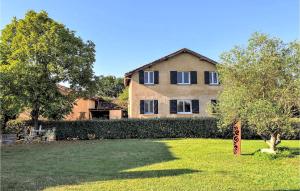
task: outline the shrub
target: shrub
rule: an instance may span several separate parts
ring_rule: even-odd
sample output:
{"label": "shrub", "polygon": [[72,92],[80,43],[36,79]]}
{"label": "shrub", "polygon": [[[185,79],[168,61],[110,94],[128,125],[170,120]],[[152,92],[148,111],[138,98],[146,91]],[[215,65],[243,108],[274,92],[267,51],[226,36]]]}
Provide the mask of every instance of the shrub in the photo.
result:
{"label": "shrub", "polygon": [[19,134],[24,132],[24,128],[26,128],[26,122],[21,120],[15,119],[17,120],[12,120],[8,121],[4,130],[4,134]]}

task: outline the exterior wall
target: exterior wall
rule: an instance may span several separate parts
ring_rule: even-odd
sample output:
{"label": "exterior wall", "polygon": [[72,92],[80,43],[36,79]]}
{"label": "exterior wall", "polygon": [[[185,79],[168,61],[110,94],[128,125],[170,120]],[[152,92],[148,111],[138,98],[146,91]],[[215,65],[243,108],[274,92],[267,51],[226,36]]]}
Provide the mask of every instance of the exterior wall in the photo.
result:
{"label": "exterior wall", "polygon": [[[76,100],[76,104],[74,104],[73,108],[71,113],[65,117],[65,120],[73,120],[86,119],[90,119],[91,117],[89,111],[90,108],[94,108],[95,106],[95,101],[89,99],[85,99],[81,98]],[[85,112],[85,118],[81,118],[81,112]]]}
{"label": "exterior wall", "polygon": [[109,119],[121,119],[122,117],[122,113],[123,115],[122,110],[109,110]]}
{"label": "exterior wall", "polygon": [[[216,66],[208,62],[200,60],[199,58],[188,53],[183,53],[164,61],[154,65],[143,71],[159,71],[159,84],[151,85],[139,84],[139,76],[138,72],[133,74],[129,85],[129,100],[128,111],[129,118],[142,118],[165,117],[186,117],[207,116],[207,106],[211,101],[211,99],[216,99],[221,87],[217,85],[208,85],[204,83],[204,71],[216,71]],[[169,100],[173,99],[199,99],[199,114],[170,114],[170,109]],[[197,84],[180,85],[176,84],[170,84],[170,71],[197,71]],[[149,99],[158,100],[158,114],[140,114],[140,100],[147,100]]]}

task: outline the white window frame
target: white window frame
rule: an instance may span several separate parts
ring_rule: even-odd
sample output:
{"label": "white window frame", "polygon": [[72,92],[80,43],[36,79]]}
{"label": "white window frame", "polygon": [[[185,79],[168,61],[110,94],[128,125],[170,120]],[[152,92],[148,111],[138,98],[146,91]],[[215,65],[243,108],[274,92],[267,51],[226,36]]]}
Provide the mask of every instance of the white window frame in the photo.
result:
{"label": "white window frame", "polygon": [[[145,84],[154,84],[154,76],[155,78],[154,74],[154,71],[144,71],[144,85]],[[153,82],[150,82],[150,78],[151,80],[150,75],[152,75],[153,76],[152,80],[153,78]],[[145,78],[146,75],[145,75],[147,72],[147,83],[145,81],[146,81]]]}
{"label": "white window frame", "polygon": [[[180,73],[181,73],[182,80],[183,82],[178,82],[178,77],[177,80],[177,84],[191,84],[191,73],[188,71],[180,71],[178,72],[177,73],[177,77],[179,72]],[[186,83],[183,81],[185,81],[184,78],[184,73],[188,73],[188,82]]]}
{"label": "white window frame", "polygon": [[[213,85],[218,85],[219,84],[218,73],[214,71],[213,71],[211,72],[210,73],[210,77],[209,75],[210,79],[210,84]],[[215,81],[215,77],[213,76],[216,76],[216,82],[213,81]],[[215,74],[217,75],[214,75]]]}
{"label": "white window frame", "polygon": [[[155,111],[154,106],[154,100],[148,100],[144,100],[144,114],[154,114],[154,109]],[[146,102],[148,102],[148,111],[150,111],[150,112],[146,112]],[[152,101],[152,107],[153,111],[152,112],[150,110],[151,106],[150,108],[151,103],[150,105],[151,102]]]}
{"label": "white window frame", "polygon": [[[177,100],[177,114],[192,114],[192,101],[190,100]],[[183,102],[184,103],[183,106],[183,112],[179,112],[178,109],[179,102]],[[185,104],[186,102],[190,104],[190,111],[188,112],[185,111]]]}

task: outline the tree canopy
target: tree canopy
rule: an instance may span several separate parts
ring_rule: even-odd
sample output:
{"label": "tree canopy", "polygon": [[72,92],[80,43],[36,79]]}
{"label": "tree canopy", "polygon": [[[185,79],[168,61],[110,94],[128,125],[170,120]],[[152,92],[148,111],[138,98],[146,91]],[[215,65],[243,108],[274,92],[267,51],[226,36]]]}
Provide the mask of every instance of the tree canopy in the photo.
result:
{"label": "tree canopy", "polygon": [[121,92],[122,94],[122,92],[124,88],[123,78],[119,78],[111,75],[107,76],[104,76],[102,75],[96,78],[96,88],[95,86],[96,95],[103,97],[107,97],[114,98],[118,97]]}
{"label": "tree canopy", "polygon": [[[2,32],[0,39],[0,70],[1,74],[0,87],[7,90],[1,96],[1,102],[10,105],[8,99],[14,99],[21,103],[22,107],[27,107],[32,109],[31,115],[37,126],[38,115],[42,115],[46,117],[60,118],[70,111],[74,98],[74,94],[82,94],[88,92],[92,86],[94,74],[93,73],[93,64],[95,60],[95,44],[91,41],[84,42],[81,38],[76,36],[74,31],[48,17],[48,15],[44,10],[38,13],[33,11],[28,11],[23,19],[18,19],[14,18],[10,24],[6,25]],[[67,94],[61,94],[57,87],[57,83],[68,82],[72,91]]]}
{"label": "tree canopy", "polygon": [[270,149],[274,151],[275,147],[280,141],[278,135],[283,132],[291,130],[290,118],[293,117],[293,109],[300,107],[300,45],[297,41],[289,43],[285,43],[279,39],[270,37],[264,34],[256,33],[249,39],[247,47],[243,47],[237,46],[228,52],[223,53],[221,57],[221,63],[218,67],[218,70],[223,90],[219,97],[219,101],[217,106],[218,114],[221,120],[221,125],[226,126],[234,123],[239,120],[255,128],[258,133],[264,137],[270,136],[271,140],[267,142],[270,146]]}

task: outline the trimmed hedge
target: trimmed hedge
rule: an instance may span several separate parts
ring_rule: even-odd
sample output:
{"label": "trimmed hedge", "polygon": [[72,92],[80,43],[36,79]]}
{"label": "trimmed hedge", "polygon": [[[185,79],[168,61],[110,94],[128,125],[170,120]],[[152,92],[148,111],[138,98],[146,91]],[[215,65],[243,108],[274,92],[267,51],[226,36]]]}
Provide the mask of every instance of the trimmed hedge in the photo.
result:
{"label": "trimmed hedge", "polygon": [[[232,126],[221,130],[217,126],[217,119],[210,117],[205,117],[201,118],[164,118],[142,119],[131,119],[109,120],[95,120],[73,121],[40,121],[44,129],[51,129],[55,127],[55,132],[57,140],[63,140],[78,139],[82,140],[93,139],[119,139],[136,138],[140,139],[147,138],[225,138],[232,139]],[[292,131],[288,133],[282,134],[281,139],[300,139],[300,123],[295,123]],[[242,139],[261,139],[259,135],[248,126],[242,126]]]}
{"label": "trimmed hedge", "polygon": [[42,122],[43,128],[56,128],[56,136],[57,140],[81,139],[81,140],[90,139],[116,139],[137,138],[141,139],[146,138],[197,138],[195,137],[204,138],[212,138],[217,137],[218,131],[216,121],[214,118],[182,118],[178,119],[172,118],[167,118],[163,119],[132,119],[110,120],[69,121],[46,121]]}

